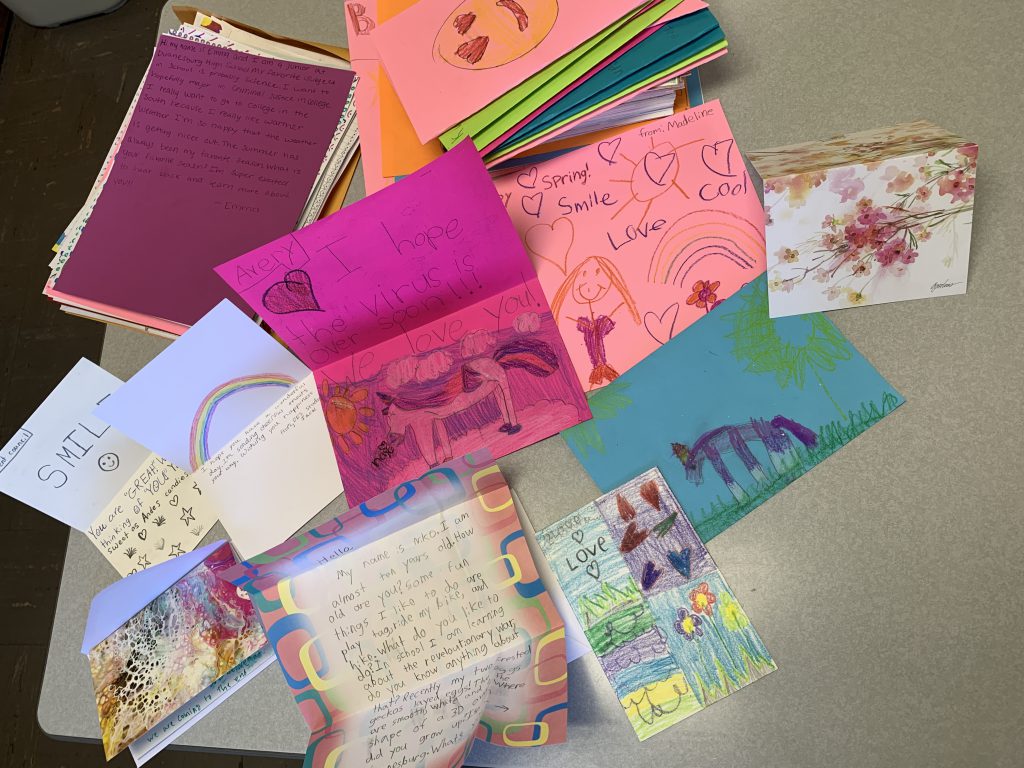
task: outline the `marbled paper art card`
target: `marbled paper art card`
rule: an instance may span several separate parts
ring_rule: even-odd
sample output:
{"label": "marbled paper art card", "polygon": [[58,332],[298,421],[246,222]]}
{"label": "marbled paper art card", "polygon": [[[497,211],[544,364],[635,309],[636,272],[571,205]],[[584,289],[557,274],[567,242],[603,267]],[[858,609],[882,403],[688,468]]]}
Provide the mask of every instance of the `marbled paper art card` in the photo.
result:
{"label": "marbled paper art card", "polygon": [[509,488],[485,452],[445,464],[237,567],[230,577],[252,594],[290,687],[311,732],[305,764],[311,768],[380,767],[406,765],[446,768],[461,765],[476,737],[498,746],[525,747],[559,743],[566,739],[567,679],[564,625],[532,559]]}
{"label": "marbled paper art card", "polygon": [[109,760],[174,711],[265,646],[266,640],[256,612],[248,597],[220,575],[236,563],[229,544],[225,543],[88,652],[105,753]]}
{"label": "marbled paper art card", "polygon": [[658,470],[652,469],[538,533],[538,542],[548,558],[625,713],[640,740],[651,737],[776,669],[773,659]]}
{"label": "marbled paper art card", "polygon": [[763,179],[767,228],[770,314],[775,317],[912,299],[954,295],[966,293],[977,167],[978,146],[924,121],[751,153],[750,160]]}

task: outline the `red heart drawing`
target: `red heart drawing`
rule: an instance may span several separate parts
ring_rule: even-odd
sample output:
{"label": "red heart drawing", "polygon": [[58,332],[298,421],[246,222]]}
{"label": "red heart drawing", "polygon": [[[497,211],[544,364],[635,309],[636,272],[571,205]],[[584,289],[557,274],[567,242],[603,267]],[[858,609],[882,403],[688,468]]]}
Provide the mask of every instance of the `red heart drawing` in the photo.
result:
{"label": "red heart drawing", "polygon": [[653,151],[648,152],[644,157],[643,161],[644,169],[649,179],[658,186],[664,186],[669,182],[665,180],[676,164],[676,156],[674,150],[663,155]]}
{"label": "red heart drawing", "polygon": [[524,195],[521,201],[522,209],[529,215],[539,218],[543,199],[543,192],[539,192],[528,196]]}
{"label": "red heart drawing", "polygon": [[567,262],[569,253],[574,240],[574,230],[572,222],[568,218],[560,217],[551,224],[539,224],[532,227],[526,232],[524,239],[528,249],[539,258],[556,266],[565,275],[567,271]]}
{"label": "red heart drawing", "polygon": [[286,314],[304,311],[323,311],[320,306],[314,294],[310,276],[304,270],[298,269],[286,273],[283,280],[273,284],[267,289],[262,298],[263,306],[269,311],[275,314]]}
{"label": "red heart drawing", "polygon": [[679,311],[679,303],[677,302],[668,307],[659,315],[650,311],[646,312],[643,319],[644,327],[652,338],[660,344],[665,344],[672,338]]}
{"label": "red heart drawing", "polygon": [[[517,183],[524,188],[529,189],[534,189],[536,184],[537,174],[537,167],[533,166],[529,172],[523,172],[517,175]],[[524,176],[528,179],[529,183],[524,182]]]}
{"label": "red heart drawing", "polygon": [[736,174],[731,171],[731,161],[734,139],[726,139],[702,146],[701,153],[701,158],[706,167],[717,175],[725,177],[735,177]]}
{"label": "red heart drawing", "polygon": [[631,522],[626,529],[620,544],[620,551],[624,553],[629,553],[646,540],[650,531],[646,529],[640,530],[635,522]]}
{"label": "red heart drawing", "polygon": [[598,143],[598,155],[610,165],[615,163],[614,157],[621,143],[622,138],[618,137],[611,140]]}

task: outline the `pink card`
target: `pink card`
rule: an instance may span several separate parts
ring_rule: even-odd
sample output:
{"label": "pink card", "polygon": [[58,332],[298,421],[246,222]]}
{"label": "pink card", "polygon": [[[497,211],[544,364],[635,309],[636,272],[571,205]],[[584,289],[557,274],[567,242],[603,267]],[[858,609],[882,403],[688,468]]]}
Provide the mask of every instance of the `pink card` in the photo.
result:
{"label": "pink card", "polygon": [[765,270],[763,211],[719,102],[714,101],[498,179],[495,184],[532,258],[581,382],[589,389],[605,386]]}
{"label": "pink card", "polygon": [[393,185],[322,220],[216,268],[217,273],[259,313],[297,356],[314,370],[350,507],[452,458],[486,446],[498,458],[588,419],[589,409],[533,267],[472,143],[467,140],[424,168]]}
{"label": "pink card", "polygon": [[611,25],[645,3],[637,0],[591,0],[584,2],[545,0],[423,0],[370,33],[386,69],[421,141],[428,141]]}

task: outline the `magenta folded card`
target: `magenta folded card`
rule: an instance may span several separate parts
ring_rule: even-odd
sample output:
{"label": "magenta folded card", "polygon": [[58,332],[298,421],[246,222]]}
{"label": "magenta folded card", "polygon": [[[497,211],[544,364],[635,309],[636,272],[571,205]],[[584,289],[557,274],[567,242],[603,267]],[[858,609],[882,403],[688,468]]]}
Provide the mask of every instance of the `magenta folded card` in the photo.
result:
{"label": "magenta folded card", "polygon": [[353,80],[352,72],[261,57],[163,35],[157,45],[141,96],[106,184],[74,252],[57,281],[59,290],[80,297],[190,326],[224,298],[238,299],[211,270],[216,265],[295,228],[344,108]]}
{"label": "magenta folded card", "polygon": [[590,417],[589,409],[531,262],[474,147],[467,141],[398,183],[313,224],[218,267],[216,271],[257,311],[301,360],[314,369],[350,507],[454,457],[487,447],[497,459]]}

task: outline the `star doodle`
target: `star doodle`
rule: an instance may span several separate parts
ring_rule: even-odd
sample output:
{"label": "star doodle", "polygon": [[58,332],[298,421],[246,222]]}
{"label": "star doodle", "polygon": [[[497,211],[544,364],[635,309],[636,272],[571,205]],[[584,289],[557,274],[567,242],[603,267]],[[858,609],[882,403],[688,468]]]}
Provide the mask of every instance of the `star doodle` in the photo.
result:
{"label": "star doodle", "polygon": [[191,507],[187,508],[183,508],[180,518],[185,525],[195,521],[195,517],[192,512],[192,508]]}
{"label": "star doodle", "polygon": [[175,557],[185,554],[185,550],[177,543],[172,544],[169,553],[170,556]]}
{"label": "star doodle", "polygon": [[138,559],[137,564],[142,568],[148,568],[151,564],[146,554],[142,554]]}

